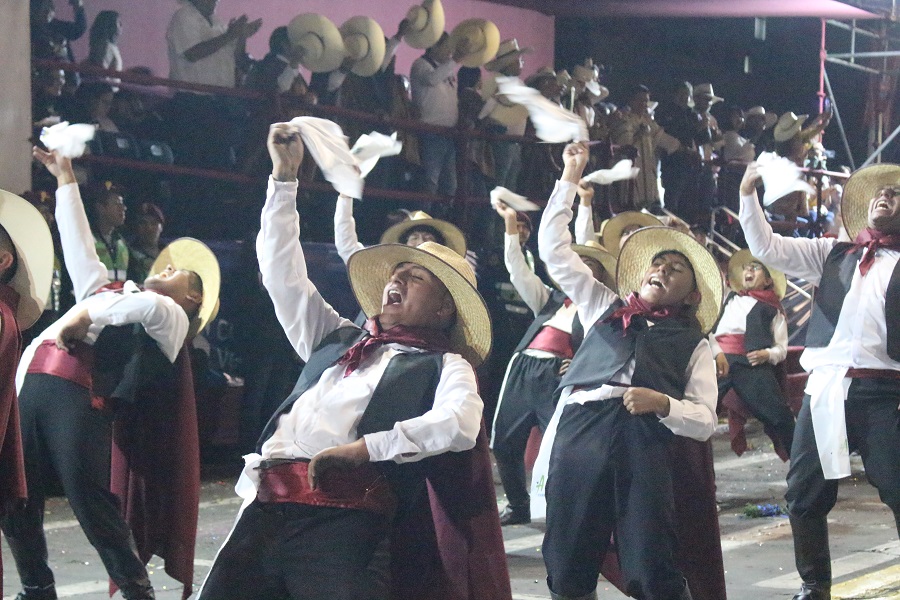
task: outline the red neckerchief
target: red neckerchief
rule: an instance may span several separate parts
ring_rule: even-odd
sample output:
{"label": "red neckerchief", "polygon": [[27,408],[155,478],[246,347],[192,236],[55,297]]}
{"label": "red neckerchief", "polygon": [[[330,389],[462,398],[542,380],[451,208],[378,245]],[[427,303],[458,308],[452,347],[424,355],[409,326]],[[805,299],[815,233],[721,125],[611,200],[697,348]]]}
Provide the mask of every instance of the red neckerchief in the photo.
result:
{"label": "red neckerchief", "polygon": [[346,365],[344,376],[348,376],[359,367],[361,363],[380,347],[385,344],[396,343],[433,352],[447,352],[451,350],[451,343],[447,334],[440,330],[423,327],[409,327],[402,325],[395,326],[386,331],[382,331],[377,316],[367,320],[363,328],[372,335],[361,340],[355,344],[339,359],[337,364]]}
{"label": "red neckerchief", "polygon": [[775,292],[770,289],[764,289],[762,290],[741,290],[737,292],[737,295],[742,296],[750,296],[760,302],[771,306],[784,315],[784,309],[780,300]]}
{"label": "red neckerchief", "polygon": [[876,253],[878,249],[887,249],[900,251],[900,234],[886,234],[868,227],[859,232],[854,243],[848,252],[853,252],[862,248],[867,249],[859,263],[859,269],[862,276],[866,275],[868,271],[874,263]]}
{"label": "red neckerchief", "polygon": [[657,321],[675,318],[680,318],[684,316],[686,309],[686,305],[676,306],[653,307],[641,298],[636,292],[632,292],[628,297],[624,299],[625,305],[612,313],[604,322],[614,322],[621,319],[623,330],[626,330],[631,324],[632,317],[637,316],[641,316],[651,321]]}

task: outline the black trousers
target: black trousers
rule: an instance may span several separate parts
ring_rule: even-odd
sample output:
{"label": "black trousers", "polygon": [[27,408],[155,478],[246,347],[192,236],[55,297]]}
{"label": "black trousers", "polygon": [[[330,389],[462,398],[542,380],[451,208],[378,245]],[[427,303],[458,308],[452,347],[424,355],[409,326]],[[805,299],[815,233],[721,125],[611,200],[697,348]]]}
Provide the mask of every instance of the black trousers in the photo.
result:
{"label": "black trousers", "polygon": [[131,532],[121,513],[118,499],[109,490],[112,411],[92,409],[88,390],[52,375],[28,374],[25,379],[19,398],[28,498],[25,508],[10,514],[2,520],[2,529],[7,538],[22,582],[26,589],[45,588],[54,584],[54,578],[48,564],[48,552],[43,526],[46,479],[51,469],[56,472],[71,507],[90,543],[95,547],[111,579],[122,589],[131,588],[134,582],[147,580],[147,570],[137,555]]}
{"label": "black trousers", "polygon": [[525,470],[524,457],[531,430],[536,424],[543,432],[552,418],[555,407],[555,400],[559,397],[554,393],[560,381],[559,370],[562,363],[562,358],[540,358],[519,353],[514,358],[509,368],[503,391],[494,421],[493,449],[502,483],[510,506],[522,510],[529,506],[530,500]]}
{"label": "black trousers", "polygon": [[752,414],[776,435],[789,454],[792,446],[795,424],[794,417],[788,406],[776,376],[774,366],[768,363],[752,367],[744,356],[728,354],[729,372],[728,376],[719,380],[719,401],[733,388]]}
{"label": "black trousers", "polygon": [[684,577],[675,566],[676,540],[672,479],[668,456],[672,434],[655,415],[634,416],[628,413],[619,398],[566,406],[561,416],[550,459],[547,493],[547,529],[543,545],[543,553],[551,592],[565,596],[578,597],[593,592],[596,588],[601,563],[614,532],[624,582],[629,596],[646,600],[673,600],[681,597],[685,587]]}
{"label": "black trousers", "polygon": [[256,500],[244,510],[229,538],[219,552],[199,596],[200,600],[385,600],[388,596],[389,564],[388,536],[391,524],[387,517],[360,510],[312,506],[290,503],[262,503]]}
{"label": "black trousers", "polygon": [[[798,416],[788,476],[786,498],[793,528],[798,571],[805,582],[831,583],[830,557],[827,546],[827,515],[836,503],[839,480],[824,480],[813,429],[810,406],[810,397],[806,396]],[[895,379],[854,379],[849,388],[845,408],[845,415],[850,449],[857,449],[864,463],[867,480],[877,488],[881,500],[893,511],[896,520],[900,519],[900,406],[900,383]],[[823,538],[824,550],[818,552],[812,547],[809,552],[803,552],[803,538],[815,536]]]}

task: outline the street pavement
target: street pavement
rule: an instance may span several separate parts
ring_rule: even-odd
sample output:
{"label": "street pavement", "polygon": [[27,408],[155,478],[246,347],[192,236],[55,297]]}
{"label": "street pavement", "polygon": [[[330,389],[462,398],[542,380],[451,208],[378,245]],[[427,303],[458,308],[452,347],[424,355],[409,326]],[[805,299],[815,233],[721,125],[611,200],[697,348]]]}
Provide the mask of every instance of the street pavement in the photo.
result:
{"label": "street pavement", "polygon": [[[783,504],[787,466],[775,455],[769,441],[753,422],[748,429],[751,449],[739,458],[731,452],[726,431],[719,431],[713,438],[716,469],[721,533],[729,600],[790,599],[800,585],[793,566],[793,550],[789,521],[783,516],[748,518],[742,515],[746,505]],[[841,482],[838,504],[829,517],[835,586],[833,593],[834,600],[900,600],[900,547],[894,520],[866,479],[859,459],[853,460],[854,476]],[[58,597],[85,600],[108,599],[106,573],[63,498],[48,499],[45,521],[51,565],[56,573]],[[232,488],[240,465],[219,466],[204,469],[195,565],[195,585],[201,583],[232,524],[239,505]],[[544,523],[503,529],[514,600],[544,600],[549,598],[540,548]],[[180,599],[182,586],[163,573],[161,560],[154,558],[149,567],[159,600]],[[4,600],[11,600],[20,588],[13,561],[4,541],[2,549],[5,581]],[[600,599],[620,599],[626,597],[602,580],[598,586]],[[498,487],[499,505],[506,503]]]}

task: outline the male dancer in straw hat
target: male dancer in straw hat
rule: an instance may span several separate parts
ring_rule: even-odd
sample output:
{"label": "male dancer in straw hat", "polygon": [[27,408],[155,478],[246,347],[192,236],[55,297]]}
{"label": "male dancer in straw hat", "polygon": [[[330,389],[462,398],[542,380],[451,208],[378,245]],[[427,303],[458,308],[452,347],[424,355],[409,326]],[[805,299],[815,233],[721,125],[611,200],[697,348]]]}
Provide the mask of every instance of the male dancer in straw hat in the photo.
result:
{"label": "male dancer in straw hat", "polygon": [[[785,461],[790,454],[794,430],[794,418],[786,402],[773,368],[787,357],[787,323],[781,301],[785,292],[786,280],[783,274],[768,267],[745,249],[733,254],[728,263],[728,279],[732,290],[725,301],[713,334],[709,338],[716,364],[720,400],[733,388],[750,413],[762,422],[773,441],[778,452]],[[734,448],[736,431],[731,431]]]}
{"label": "male dancer in straw hat", "polygon": [[[34,324],[40,316],[49,294],[53,267],[53,244],[49,229],[40,212],[27,201],[13,194],[0,190],[0,517],[17,508],[27,497],[27,493],[18,405],[15,386],[15,374],[22,348],[21,332]],[[0,594],[3,588],[2,564],[0,560]]]}
{"label": "male dancer in straw hat", "polygon": [[[713,257],[689,236],[668,228],[647,228],[632,235],[619,257],[617,282],[620,293],[630,293],[624,300],[595,278],[572,250],[568,227],[573,197],[588,157],[584,144],[571,144],[564,151],[565,172],[550,199],[539,231],[539,248],[551,276],[575,303],[587,334],[561,382],[560,406],[557,410],[547,486],[547,529],[543,549],[552,599],[595,599],[599,568],[615,530],[622,581],[620,585],[629,596],[655,600],[684,600],[693,597],[677,563],[673,482],[680,475],[673,472],[669,454],[675,450],[673,434],[705,442],[715,428],[716,383],[711,351],[704,334],[716,319],[721,295],[721,280]],[[694,507],[694,528],[701,513],[699,505]],[[716,556],[711,552],[706,559],[710,571]]]}
{"label": "male dancer in straw hat", "polygon": [[[110,488],[111,423],[117,404],[144,403],[170,394],[177,383],[192,391],[186,354],[175,364],[187,335],[208,320],[218,300],[218,267],[209,250],[203,261],[168,266],[145,280],[146,291],[141,292],[129,281],[123,291],[104,291],[110,282],[106,269],[98,257],[69,158],[35,149],[34,154],[58,180],[56,216],[68,268],[78,303],[27,347],[17,373],[29,500],[24,508],[5,517],[1,524],[11,548],[24,589],[18,599],[56,599],[54,578],[49,566],[43,524],[45,470],[55,469],[75,514],[113,581],[125,598],[145,600],[155,597],[146,569],[131,531]],[[153,531],[154,540],[190,543],[183,555],[169,548],[149,548],[174,561],[166,568],[186,585],[185,597],[190,594],[199,471],[174,493],[180,511],[194,516],[194,520],[167,538],[168,531]],[[188,464],[198,451],[195,436],[191,454],[179,455],[175,450],[182,447],[178,432],[165,431],[173,468]],[[192,405],[194,396],[190,393],[177,406]],[[194,491],[192,498],[180,493]],[[151,527],[158,524],[149,517]]]}
{"label": "male dancer in straw hat", "polygon": [[[308,363],[292,394],[283,402],[264,429],[257,454],[249,456],[237,490],[246,499],[238,521],[218,555],[199,597],[206,599],[288,598],[333,600],[407,598],[509,599],[510,593],[484,440],[477,444],[483,411],[473,371],[490,350],[491,334],[487,309],[474,287],[474,275],[461,255],[430,241],[416,248],[397,244],[380,245],[356,252],[348,263],[351,286],[369,319],[364,330],[339,316],[308,280],[296,209],[296,174],[305,153],[296,128],[281,122],[270,127],[268,146],[273,165],[257,248],[263,281],[272,298],[277,316],[296,351]],[[443,521],[442,526],[412,539],[431,520]]]}
{"label": "male dancer in straw hat", "polygon": [[849,449],[857,449],[863,460],[868,480],[878,489],[881,500],[892,509],[900,531],[900,434],[897,429],[900,396],[900,193],[900,165],[874,165],[857,171],[845,184],[841,215],[853,243],[841,243],[832,238],[796,239],[774,235],[758,202],[755,187],[760,178],[756,163],[749,164],[742,183],[740,219],[750,251],[768,265],[818,286],[801,364],[810,374],[794,437],[786,496],[794,538],[796,566],[804,584],[794,600],[830,600],[831,576],[827,516],[837,499],[838,479],[850,475]]}

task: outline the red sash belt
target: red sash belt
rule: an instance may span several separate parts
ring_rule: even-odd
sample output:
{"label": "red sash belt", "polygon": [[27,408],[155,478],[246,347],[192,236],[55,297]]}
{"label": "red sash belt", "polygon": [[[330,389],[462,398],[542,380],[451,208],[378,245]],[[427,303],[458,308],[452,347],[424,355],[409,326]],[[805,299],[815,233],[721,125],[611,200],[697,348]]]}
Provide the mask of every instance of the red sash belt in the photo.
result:
{"label": "red sash belt", "polygon": [[308,461],[291,461],[260,469],[260,481],[256,497],[260,502],[273,503],[289,502],[309,505],[364,510],[390,516],[396,511],[397,499],[389,483],[373,463],[367,463],[356,469],[350,470],[331,469],[321,478],[317,489],[312,489],[308,482]]}
{"label": "red sash belt", "polygon": [[846,377],[851,378],[860,378],[864,379],[875,378],[900,379],[900,371],[896,370],[888,369],[851,368],[850,368],[846,373]]}
{"label": "red sash belt", "polygon": [[528,349],[541,350],[563,358],[571,359],[574,355],[571,343],[571,334],[549,326],[543,326],[528,346]]}
{"label": "red sash belt", "polygon": [[57,376],[89,390],[92,388],[93,347],[83,342],[75,342],[70,352],[57,348],[55,340],[44,340],[38,347],[27,369],[28,374],[44,374]]}
{"label": "red sash belt", "polygon": [[715,338],[720,347],[722,352],[726,354],[742,355],[746,355],[745,344],[745,334],[721,334],[715,336]]}

